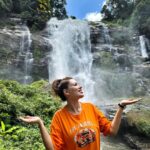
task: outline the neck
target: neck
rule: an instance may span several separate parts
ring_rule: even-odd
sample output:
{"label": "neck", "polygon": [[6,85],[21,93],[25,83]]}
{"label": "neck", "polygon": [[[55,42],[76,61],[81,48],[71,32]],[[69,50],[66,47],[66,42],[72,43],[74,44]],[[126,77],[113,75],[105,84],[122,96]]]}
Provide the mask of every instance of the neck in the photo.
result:
{"label": "neck", "polygon": [[68,102],[66,106],[69,112],[73,113],[74,114],[79,114],[81,112],[82,108],[81,107],[81,103],[78,101],[75,102],[71,101],[72,102]]}

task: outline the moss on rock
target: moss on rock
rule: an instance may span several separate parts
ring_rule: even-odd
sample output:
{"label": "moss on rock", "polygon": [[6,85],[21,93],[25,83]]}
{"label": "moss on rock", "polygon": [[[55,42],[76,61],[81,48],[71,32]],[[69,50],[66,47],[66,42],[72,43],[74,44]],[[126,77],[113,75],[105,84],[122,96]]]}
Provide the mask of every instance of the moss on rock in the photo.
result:
{"label": "moss on rock", "polygon": [[134,107],[136,108],[130,111],[126,114],[127,116],[127,121],[131,127],[137,128],[136,129],[138,134],[139,131],[139,133],[148,137],[150,137],[150,113],[149,109],[150,103],[149,98],[144,98],[146,99],[142,101],[144,102],[140,102],[140,104],[138,104]]}

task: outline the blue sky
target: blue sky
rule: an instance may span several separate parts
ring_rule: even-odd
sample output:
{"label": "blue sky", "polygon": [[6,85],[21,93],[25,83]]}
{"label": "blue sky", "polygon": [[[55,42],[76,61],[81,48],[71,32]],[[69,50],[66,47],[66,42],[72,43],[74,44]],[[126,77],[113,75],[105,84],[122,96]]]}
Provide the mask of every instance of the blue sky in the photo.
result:
{"label": "blue sky", "polygon": [[67,12],[69,16],[75,16],[80,19],[84,19],[87,14],[95,12],[99,13],[101,9],[101,7],[103,3],[106,0],[65,0],[67,1],[67,5],[66,6]]}

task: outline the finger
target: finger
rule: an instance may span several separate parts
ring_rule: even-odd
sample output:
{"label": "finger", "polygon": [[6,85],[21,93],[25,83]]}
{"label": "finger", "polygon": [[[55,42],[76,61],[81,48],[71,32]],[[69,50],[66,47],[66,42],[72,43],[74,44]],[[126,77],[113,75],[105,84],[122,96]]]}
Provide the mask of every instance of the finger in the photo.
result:
{"label": "finger", "polygon": [[131,98],[126,100],[132,101],[137,100],[138,101],[142,99],[143,98],[138,98],[134,99],[136,98]]}
{"label": "finger", "polygon": [[31,121],[31,119],[24,117],[19,117],[19,119],[25,122],[30,123]]}
{"label": "finger", "polygon": [[135,100],[139,101],[143,99],[142,98],[138,98]]}
{"label": "finger", "polygon": [[28,119],[32,119],[34,117],[30,116],[26,116],[23,118]]}
{"label": "finger", "polygon": [[25,118],[21,117],[18,117],[18,119],[23,120]]}
{"label": "finger", "polygon": [[128,104],[132,104],[137,102],[142,99],[140,98],[136,99],[135,99],[128,102]]}
{"label": "finger", "polygon": [[136,98],[138,99],[134,99],[130,102],[137,102],[141,100],[143,98]]}

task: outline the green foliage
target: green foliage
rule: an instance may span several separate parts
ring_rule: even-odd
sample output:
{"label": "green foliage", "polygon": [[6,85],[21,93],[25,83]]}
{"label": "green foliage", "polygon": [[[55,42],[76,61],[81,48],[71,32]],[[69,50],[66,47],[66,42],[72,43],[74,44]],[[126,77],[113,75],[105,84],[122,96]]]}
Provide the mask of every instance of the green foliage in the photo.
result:
{"label": "green foliage", "polygon": [[58,19],[62,19],[67,17],[66,12],[65,6],[66,2],[65,0],[58,1],[58,0],[19,0],[0,0],[0,18],[3,18],[7,16],[12,16],[21,18],[23,21],[27,22],[27,25],[33,30],[41,29],[39,30],[41,30],[46,26],[46,22],[52,17],[57,17]]}
{"label": "green foliage", "polygon": [[5,15],[12,11],[13,5],[13,4],[12,0],[0,0],[0,17],[4,17],[2,16]]}
{"label": "green foliage", "polygon": [[51,15],[51,11],[52,11],[50,3],[50,0],[38,0],[34,1],[30,0],[27,0],[23,2],[20,0],[20,11],[21,17],[22,19],[27,21],[28,26],[29,26],[36,29],[36,28],[41,29],[43,29],[45,26],[46,22],[50,19]]}
{"label": "green foliage", "polygon": [[8,140],[6,139],[11,139],[11,138],[15,140],[18,140],[19,136],[19,134],[26,130],[24,127],[14,126],[12,126],[8,128],[7,129],[5,124],[2,120],[1,122],[0,134],[0,138],[1,136],[2,138]]}
{"label": "green foliage", "polygon": [[104,66],[104,68],[113,69],[116,67],[115,62],[114,62],[112,54],[109,52],[102,51],[100,54],[101,56],[101,61],[100,59],[102,69]]}
{"label": "green foliage", "polygon": [[21,11],[21,17],[25,20],[27,20],[28,26],[32,27],[32,30],[36,30],[38,27],[38,29],[42,29],[46,26],[46,22],[52,17],[58,17],[56,18],[61,19],[66,18],[66,11],[65,7],[66,1],[64,0],[60,1],[54,0],[38,0],[34,1],[30,0],[25,0],[28,2],[26,3],[22,3],[21,0],[20,0],[20,4],[24,6],[22,10]]}
{"label": "green foliage", "polygon": [[56,0],[51,0],[50,4],[51,2],[52,11],[52,15],[53,17],[57,17],[59,19],[63,19],[67,17],[66,8],[65,10],[66,0],[58,0],[60,1]]}
{"label": "green foliage", "polygon": [[1,130],[0,131],[4,132],[5,130],[5,125],[3,121],[1,121]]}
{"label": "green foliage", "polygon": [[16,117],[16,115],[19,115],[23,113],[26,114],[31,115],[47,115],[50,117],[56,110],[59,107],[60,103],[56,100],[52,100],[54,99],[47,90],[45,92],[44,88],[49,84],[47,82],[41,81],[36,82],[38,83],[33,83],[30,85],[20,85],[18,82],[14,81],[7,81],[9,80],[2,81],[1,79],[0,84],[0,91],[1,89],[0,98],[0,105],[4,106],[2,108],[3,112],[7,112],[7,113],[12,115],[13,113],[13,117]]}
{"label": "green foliage", "polygon": [[[131,38],[129,32],[129,28],[128,30],[123,28],[121,28],[117,31],[119,32],[112,32],[112,35],[111,35],[113,38],[113,42],[112,40],[113,44],[118,44],[123,46],[131,44]],[[125,32],[122,32],[123,31]]]}
{"label": "green foliage", "polygon": [[2,136],[0,136],[0,149],[3,150],[3,149],[5,150],[9,149],[14,150],[25,150],[27,149],[36,150],[34,149],[39,150],[43,150],[45,149],[41,139],[40,136],[40,135],[37,128],[30,127],[26,128],[28,127],[23,127],[19,126],[19,127],[14,126],[10,128],[9,133],[6,134]]}
{"label": "green foliage", "polygon": [[132,126],[137,129],[138,132],[148,137],[150,137],[150,117],[149,119],[150,114],[149,110],[142,110],[138,111],[140,110],[134,110],[136,111],[131,111],[127,113],[127,115],[128,123]]}
{"label": "green foliage", "polygon": [[101,13],[103,14],[104,18],[104,20],[110,20],[108,21],[116,19],[119,20],[117,19],[123,20],[127,18],[128,18],[129,14],[130,16],[133,10],[134,4],[134,3],[128,0],[108,0],[104,6],[103,7]]}
{"label": "green foliage", "polygon": [[31,85],[31,87],[40,89],[41,90],[48,85],[48,82],[44,80],[38,80],[40,81],[33,82]]}
{"label": "green foliage", "polygon": [[132,26],[134,30],[136,30],[140,32],[140,34],[144,34],[148,37],[150,38],[150,25],[149,27],[150,21],[150,1],[148,0],[138,0],[131,2],[133,1],[127,0],[107,0],[106,5],[104,5],[101,12],[103,15],[104,16],[103,21],[110,21],[115,24],[119,24],[125,26]]}
{"label": "green foliage", "polygon": [[150,38],[150,25],[149,27],[150,21],[150,1],[148,0],[142,0],[144,1],[139,1],[139,4],[138,2],[133,12],[131,17],[131,21],[133,28],[139,30],[140,34],[143,34],[148,35],[146,36]]}
{"label": "green foliage", "polygon": [[17,117],[27,115],[39,116],[43,119],[47,127],[48,125],[49,127],[50,120],[52,117],[54,113],[60,106],[60,101],[52,96],[53,95],[50,95],[49,83],[43,80],[35,82],[30,85],[22,85],[15,81],[4,80],[0,80],[0,106],[1,110],[0,115],[0,149],[6,149],[4,150],[10,149],[14,150],[19,149],[24,150],[28,149],[35,150],[35,149],[40,150],[44,150],[44,147],[38,130],[36,126],[28,125],[24,123],[19,121]]}

